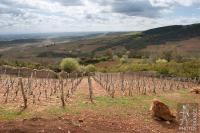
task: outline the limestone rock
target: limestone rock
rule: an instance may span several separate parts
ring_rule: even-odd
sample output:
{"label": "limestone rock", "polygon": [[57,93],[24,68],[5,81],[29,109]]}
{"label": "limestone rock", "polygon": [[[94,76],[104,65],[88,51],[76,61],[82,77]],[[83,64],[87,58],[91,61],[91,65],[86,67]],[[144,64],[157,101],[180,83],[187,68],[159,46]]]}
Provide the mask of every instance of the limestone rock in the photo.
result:
{"label": "limestone rock", "polygon": [[150,109],[152,113],[152,115],[155,119],[167,121],[174,121],[175,119],[175,117],[171,112],[168,106],[166,105],[162,102],[156,99],[155,100],[154,98],[153,103]]}

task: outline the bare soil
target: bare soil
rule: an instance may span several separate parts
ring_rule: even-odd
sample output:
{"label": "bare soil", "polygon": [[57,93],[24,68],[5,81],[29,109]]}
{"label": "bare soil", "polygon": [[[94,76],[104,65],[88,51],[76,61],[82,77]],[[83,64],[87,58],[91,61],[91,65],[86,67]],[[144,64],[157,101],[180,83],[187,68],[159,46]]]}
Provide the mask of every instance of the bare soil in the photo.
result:
{"label": "bare soil", "polygon": [[14,121],[0,122],[0,132],[3,133],[47,133],[51,132],[56,133],[107,133],[159,133],[169,133],[178,132],[177,129],[177,124],[174,123],[168,124],[164,122],[152,121],[152,123],[151,124],[147,124],[144,120],[131,116],[127,117],[122,117],[117,115],[113,115],[112,117],[96,114],[94,112],[88,111],[86,112],[82,112],[81,114],[77,115],[66,115],[62,117],[54,118],[36,118],[26,119],[19,121]]}

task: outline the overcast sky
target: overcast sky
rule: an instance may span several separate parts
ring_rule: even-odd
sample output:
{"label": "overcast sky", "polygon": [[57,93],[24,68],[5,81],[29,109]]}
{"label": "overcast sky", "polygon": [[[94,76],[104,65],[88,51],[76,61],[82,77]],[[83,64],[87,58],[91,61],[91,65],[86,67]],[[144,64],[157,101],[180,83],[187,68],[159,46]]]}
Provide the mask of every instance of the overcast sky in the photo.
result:
{"label": "overcast sky", "polygon": [[21,33],[55,32],[94,31],[138,31],[167,25],[199,23],[200,21],[200,0],[0,0],[0,34]]}

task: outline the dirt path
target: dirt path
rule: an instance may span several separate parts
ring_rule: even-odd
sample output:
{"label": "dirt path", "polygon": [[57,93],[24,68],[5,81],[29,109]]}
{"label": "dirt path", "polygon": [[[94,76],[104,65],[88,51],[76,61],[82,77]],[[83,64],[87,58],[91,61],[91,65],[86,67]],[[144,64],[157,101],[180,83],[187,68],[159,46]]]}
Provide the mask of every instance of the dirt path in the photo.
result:
{"label": "dirt path", "polygon": [[69,133],[67,132],[79,132],[81,133],[85,131],[78,127],[77,127],[71,123],[69,123],[71,122],[66,120],[60,119],[49,119],[37,118],[33,118],[31,119],[20,121],[2,122],[0,124],[0,132],[3,133],[41,133],[45,132],[46,133],[52,132],[56,133],[63,132]]}
{"label": "dirt path", "polygon": [[[108,95],[104,88],[101,87],[97,82],[92,79],[92,83],[94,96],[107,96]],[[88,82],[87,78],[84,78],[81,82],[81,84],[80,84],[76,93],[77,94],[78,93],[82,93],[86,95],[89,95],[88,88]]]}

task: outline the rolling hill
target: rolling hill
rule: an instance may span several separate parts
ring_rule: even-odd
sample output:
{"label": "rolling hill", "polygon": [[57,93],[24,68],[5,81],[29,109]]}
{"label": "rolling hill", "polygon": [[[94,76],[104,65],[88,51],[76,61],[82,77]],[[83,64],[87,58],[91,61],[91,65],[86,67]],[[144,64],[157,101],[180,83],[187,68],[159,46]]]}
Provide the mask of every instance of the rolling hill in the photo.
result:
{"label": "rolling hill", "polygon": [[180,53],[186,56],[192,56],[200,57],[200,24],[194,24],[190,25],[184,25],[186,26],[178,25],[156,28],[141,32],[129,32],[107,33],[103,33],[95,35],[89,35],[83,36],[79,39],[76,37],[68,42],[56,42],[56,44],[49,43],[39,42],[32,44],[29,42],[23,42],[23,45],[15,45],[8,48],[0,49],[1,58],[6,59],[13,59],[42,60],[49,59],[56,60],[65,57],[85,57],[90,56],[93,54],[99,55],[105,54],[108,50],[112,50],[115,53],[129,51],[133,54],[153,54],[168,50],[175,50]]}

